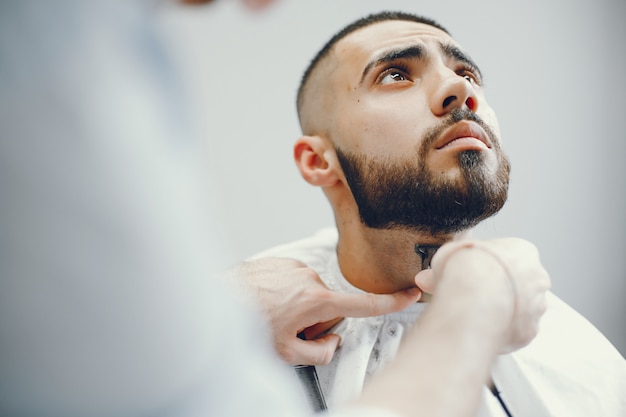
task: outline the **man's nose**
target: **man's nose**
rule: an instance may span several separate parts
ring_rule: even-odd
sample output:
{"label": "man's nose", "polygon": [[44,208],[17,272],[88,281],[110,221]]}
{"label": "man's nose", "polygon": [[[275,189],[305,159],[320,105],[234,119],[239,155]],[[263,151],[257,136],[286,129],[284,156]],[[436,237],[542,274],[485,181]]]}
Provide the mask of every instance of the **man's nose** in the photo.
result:
{"label": "man's nose", "polygon": [[449,68],[444,68],[437,75],[438,79],[434,91],[430,99],[430,104],[432,112],[437,116],[444,116],[456,108],[461,108],[465,106],[474,113],[478,107],[478,101],[474,85],[472,80],[458,74]]}

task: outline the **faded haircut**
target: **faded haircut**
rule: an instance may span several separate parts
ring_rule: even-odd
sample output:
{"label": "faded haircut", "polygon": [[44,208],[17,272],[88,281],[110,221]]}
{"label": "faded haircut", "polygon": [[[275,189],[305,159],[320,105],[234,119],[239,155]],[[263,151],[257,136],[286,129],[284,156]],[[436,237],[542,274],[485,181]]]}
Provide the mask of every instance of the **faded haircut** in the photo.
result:
{"label": "faded haircut", "polygon": [[379,22],[399,20],[400,21],[410,21],[429,25],[439,29],[450,35],[449,31],[435,21],[429,18],[409,13],[396,11],[383,11],[366,16],[351,23],[346,26],[338,32],[322,47],[311,61],[302,76],[297,93],[297,99],[296,104],[299,117],[301,110],[305,88],[312,73],[321,61],[325,58],[336,43],[348,35],[357,30]]}

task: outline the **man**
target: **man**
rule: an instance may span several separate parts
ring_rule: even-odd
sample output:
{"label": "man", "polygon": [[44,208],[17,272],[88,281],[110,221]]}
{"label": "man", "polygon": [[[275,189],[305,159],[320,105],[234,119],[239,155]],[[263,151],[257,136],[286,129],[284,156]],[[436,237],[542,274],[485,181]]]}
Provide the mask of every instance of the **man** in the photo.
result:
{"label": "man", "polygon": [[[433,278],[442,275],[447,263],[458,257],[481,257],[486,276],[498,268],[511,273],[505,258],[512,241],[478,242],[470,240],[470,228],[499,211],[507,198],[509,162],[502,149],[496,116],[482,92],[482,75],[477,65],[444,28],[432,20],[408,14],[383,12],[360,19],[341,30],[319,51],[305,72],[298,92],[297,107],[303,135],[294,145],[294,158],[302,176],[310,185],[321,186],[333,209],[337,227],[337,236],[322,235],[294,246],[286,245],[258,255],[300,258],[317,271],[328,287],[340,291],[390,293],[417,285],[425,292],[432,292]],[[587,415],[620,416],[626,414],[626,363],[609,342],[583,318],[551,294],[537,338],[524,350],[503,349],[498,353],[510,353],[497,358],[485,385],[479,415]],[[345,318],[331,331],[342,337],[342,345],[327,366],[317,367],[322,389],[332,407],[357,396],[371,375],[377,374],[395,356],[398,344],[427,304],[420,302],[400,312],[377,318]],[[432,271],[422,272],[439,246],[449,255],[435,255]],[[504,301],[492,298],[491,304]]]}

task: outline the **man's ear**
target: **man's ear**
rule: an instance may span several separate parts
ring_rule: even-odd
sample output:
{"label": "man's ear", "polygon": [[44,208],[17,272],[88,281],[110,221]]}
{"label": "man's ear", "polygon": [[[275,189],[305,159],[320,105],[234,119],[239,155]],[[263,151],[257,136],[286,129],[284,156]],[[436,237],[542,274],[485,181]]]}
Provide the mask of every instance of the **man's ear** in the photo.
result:
{"label": "man's ear", "polygon": [[329,186],[334,184],[339,180],[338,171],[339,167],[334,148],[329,141],[318,136],[303,136],[297,140],[294,146],[294,158],[297,166],[303,178],[309,183],[316,186]]}

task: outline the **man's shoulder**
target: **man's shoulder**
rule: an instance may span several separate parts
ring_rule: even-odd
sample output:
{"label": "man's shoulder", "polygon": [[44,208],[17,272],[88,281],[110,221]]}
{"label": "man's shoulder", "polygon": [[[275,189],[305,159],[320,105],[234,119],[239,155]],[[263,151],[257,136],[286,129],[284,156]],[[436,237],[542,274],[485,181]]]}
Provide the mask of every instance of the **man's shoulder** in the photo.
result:
{"label": "man's shoulder", "polygon": [[291,242],[278,245],[262,251],[254,255],[249,259],[257,259],[267,257],[278,257],[295,259],[305,263],[310,267],[319,272],[322,267],[325,266],[329,259],[335,252],[338,239],[337,229],[333,227],[328,227],[319,230],[311,236]]}
{"label": "man's shoulder", "polygon": [[547,302],[548,308],[540,323],[539,333],[530,345],[520,351],[523,356],[542,358],[549,358],[548,362],[555,366],[562,363],[564,368],[572,367],[578,369],[587,366],[598,369],[611,368],[618,370],[622,374],[622,378],[626,378],[626,361],[606,337],[590,321],[568,304],[549,291]]}
{"label": "man's shoulder", "polygon": [[548,293],[548,308],[541,320],[538,335],[528,346],[501,358],[498,363],[496,374],[502,383],[501,389],[514,390],[522,390],[526,386],[535,386],[534,390],[527,391],[526,403],[539,402],[551,411],[551,415],[601,415],[622,416],[624,411],[623,393],[626,388],[626,361],[609,341],[593,324],[565,302],[552,293]]}

